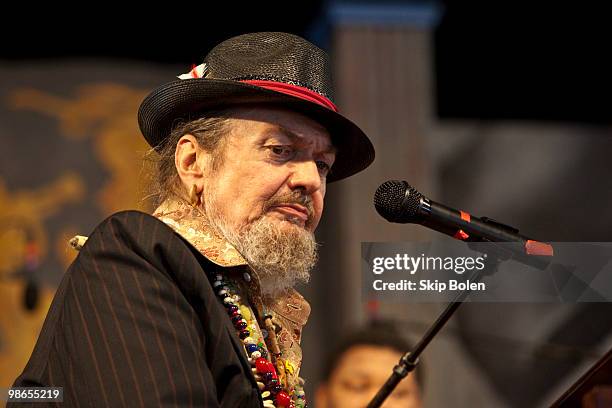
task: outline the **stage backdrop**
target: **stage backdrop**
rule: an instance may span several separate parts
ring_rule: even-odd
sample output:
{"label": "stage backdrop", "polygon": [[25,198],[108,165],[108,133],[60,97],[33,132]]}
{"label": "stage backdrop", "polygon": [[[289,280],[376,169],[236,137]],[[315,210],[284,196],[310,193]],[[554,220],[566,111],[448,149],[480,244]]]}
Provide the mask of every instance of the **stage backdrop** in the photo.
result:
{"label": "stage backdrop", "polygon": [[145,183],[141,182],[147,170],[142,159],[148,148],[137,127],[136,113],[141,100],[152,87],[172,78],[182,68],[160,67],[115,61],[60,61],[0,64],[0,219],[0,379],[0,387],[8,387],[23,368],[32,350],[56,287],[66,268],[77,254],[68,244],[68,239],[76,234],[87,235],[99,222],[112,213],[124,209],[148,210],[149,204],[142,199],[145,194]]}

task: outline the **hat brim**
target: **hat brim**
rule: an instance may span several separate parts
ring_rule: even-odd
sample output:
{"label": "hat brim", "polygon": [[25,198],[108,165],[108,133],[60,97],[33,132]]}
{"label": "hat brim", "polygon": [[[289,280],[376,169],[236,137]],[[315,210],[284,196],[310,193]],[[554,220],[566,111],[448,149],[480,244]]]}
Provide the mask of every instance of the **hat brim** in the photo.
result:
{"label": "hat brim", "polygon": [[141,131],[149,144],[154,148],[163,145],[163,141],[169,136],[174,126],[180,121],[197,119],[207,111],[243,104],[280,104],[289,109],[294,110],[312,118],[323,125],[329,132],[332,142],[337,149],[336,160],[327,178],[328,183],[348,177],[368,167],[373,161],[375,156],[374,149],[369,139],[359,127],[340,114],[318,104],[288,95],[236,81],[194,78],[170,82],[155,89],[145,98],[139,109],[138,120]]}

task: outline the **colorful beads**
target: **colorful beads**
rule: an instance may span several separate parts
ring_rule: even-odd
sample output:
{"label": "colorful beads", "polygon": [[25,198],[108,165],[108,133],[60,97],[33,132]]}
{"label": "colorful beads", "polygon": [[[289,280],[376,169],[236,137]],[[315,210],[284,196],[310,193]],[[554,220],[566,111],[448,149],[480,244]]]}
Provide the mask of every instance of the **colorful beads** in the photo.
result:
{"label": "colorful beads", "polygon": [[[272,358],[272,362],[267,360],[268,354],[264,341],[269,335],[268,331],[259,328],[249,307],[240,303],[241,297],[232,291],[233,286],[224,281],[222,275],[218,274],[213,285],[218,296],[227,310],[228,316],[236,329],[251,363],[254,367],[252,369],[254,375],[264,403],[264,408],[306,408],[307,406],[301,382],[290,390],[285,390],[279,380],[276,364],[280,364],[278,368],[282,374],[287,371],[291,374],[298,370],[289,361]],[[250,280],[248,273],[245,278],[246,281]],[[260,329],[264,339],[259,337]]]}
{"label": "colorful beads", "polygon": [[285,360],[285,370],[291,374],[293,374],[295,370],[294,366],[287,360]]}
{"label": "colorful beads", "polygon": [[253,317],[252,316],[251,312],[247,306],[241,305],[240,307],[240,311],[243,316],[248,320],[252,320]]}
{"label": "colorful beads", "polygon": [[280,391],[276,396],[275,399],[275,403],[280,407],[288,407],[291,401],[291,400],[288,394],[284,391]]}
{"label": "colorful beads", "polygon": [[270,373],[274,370],[274,366],[267,360],[263,358],[259,358],[255,360],[255,365],[258,372],[264,374],[264,380],[265,378],[265,374]]}

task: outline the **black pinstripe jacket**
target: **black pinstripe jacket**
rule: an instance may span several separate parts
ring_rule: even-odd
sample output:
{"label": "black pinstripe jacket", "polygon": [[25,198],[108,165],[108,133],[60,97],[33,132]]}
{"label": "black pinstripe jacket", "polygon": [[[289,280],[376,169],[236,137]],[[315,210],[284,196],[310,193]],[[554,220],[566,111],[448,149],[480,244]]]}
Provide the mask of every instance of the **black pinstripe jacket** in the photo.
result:
{"label": "black pinstripe jacket", "polygon": [[224,309],[214,293],[207,274],[220,268],[208,260],[164,223],[147,214],[135,211],[125,211],[113,215],[101,223],[92,234],[61,282],[30,360],[13,386],[61,386],[64,390],[64,406],[150,407],[154,406],[183,407],[261,407],[258,389],[242,346]]}

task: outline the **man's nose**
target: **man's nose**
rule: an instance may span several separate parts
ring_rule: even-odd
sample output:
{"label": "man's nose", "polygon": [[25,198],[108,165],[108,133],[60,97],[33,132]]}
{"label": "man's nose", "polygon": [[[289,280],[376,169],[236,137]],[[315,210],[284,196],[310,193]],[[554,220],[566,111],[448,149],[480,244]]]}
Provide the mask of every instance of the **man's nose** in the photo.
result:
{"label": "man's nose", "polygon": [[292,190],[299,189],[303,189],[307,194],[311,194],[321,188],[321,177],[316,162],[312,160],[296,161],[293,166],[293,171],[289,180],[289,186]]}

